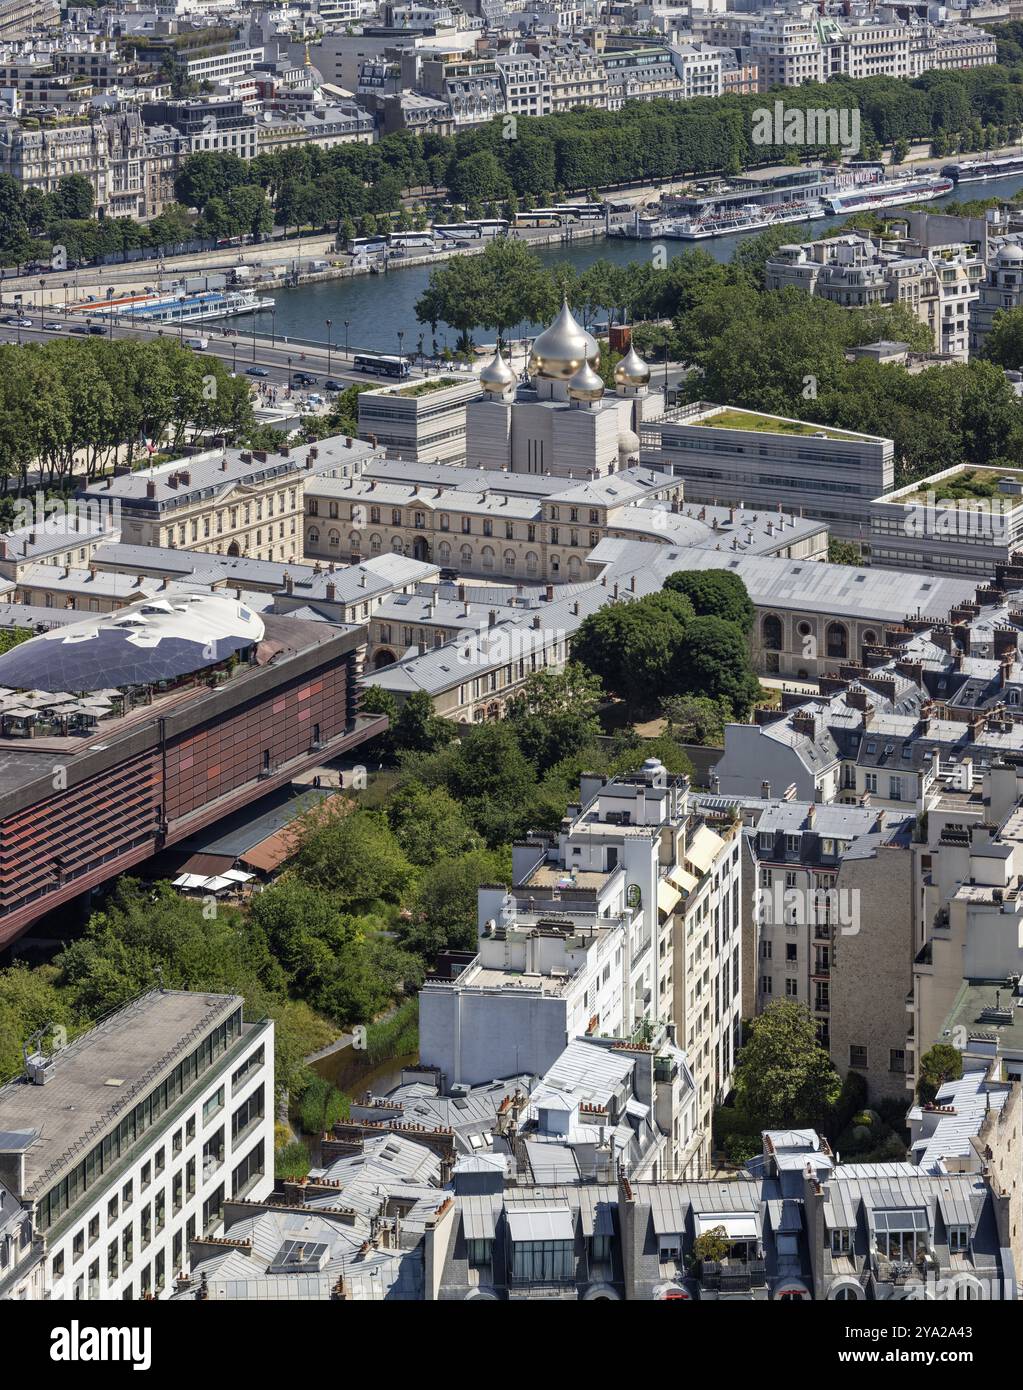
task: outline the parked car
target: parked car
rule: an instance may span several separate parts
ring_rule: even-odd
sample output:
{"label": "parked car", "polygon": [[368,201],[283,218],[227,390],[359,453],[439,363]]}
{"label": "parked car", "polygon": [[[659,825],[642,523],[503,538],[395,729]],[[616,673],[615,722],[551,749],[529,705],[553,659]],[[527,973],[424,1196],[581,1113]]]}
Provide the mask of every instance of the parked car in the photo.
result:
{"label": "parked car", "polygon": [[252,377],[265,378],[269,376],[270,374],[268,370],[262,367],[255,366],[246,369],[246,374]]}
{"label": "parked car", "polygon": [[87,335],[90,331],[89,326],[79,323],[71,325],[70,332],[71,334],[80,335]]}
{"label": "parked car", "polygon": [[107,328],[101,324],[88,324],[88,333],[92,335],[99,336],[106,334]]}
{"label": "parked car", "polygon": [[324,384],[327,391],[336,392],[340,392],[346,390],[346,383],[329,377]]}
{"label": "parked car", "polygon": [[296,384],[304,386],[310,386],[316,384],[316,378],[312,375],[303,371],[298,371],[293,373],[293,379]]}

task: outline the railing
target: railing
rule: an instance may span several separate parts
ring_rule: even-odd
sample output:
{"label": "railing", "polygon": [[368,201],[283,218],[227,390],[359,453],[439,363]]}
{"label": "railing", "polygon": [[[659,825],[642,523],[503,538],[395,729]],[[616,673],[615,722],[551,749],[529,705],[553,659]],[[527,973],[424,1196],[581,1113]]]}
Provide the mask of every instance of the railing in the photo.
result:
{"label": "railing", "polygon": [[700,1279],[701,1286],[709,1291],[728,1292],[739,1292],[766,1286],[766,1264],[762,1259],[748,1261],[730,1260],[723,1262],[702,1261]]}

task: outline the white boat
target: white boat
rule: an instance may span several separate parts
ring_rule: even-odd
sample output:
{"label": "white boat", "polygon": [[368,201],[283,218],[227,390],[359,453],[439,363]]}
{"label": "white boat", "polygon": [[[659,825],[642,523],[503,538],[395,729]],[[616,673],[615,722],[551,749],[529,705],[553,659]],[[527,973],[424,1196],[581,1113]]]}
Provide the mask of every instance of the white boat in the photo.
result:
{"label": "white boat", "polygon": [[247,289],[225,289],[184,295],[160,294],[129,296],[102,301],[88,306],[88,316],[114,317],[118,322],[165,323],[175,324],[206,321],[256,313],[274,307],[273,298],[258,298],[254,291]]}
{"label": "white boat", "polygon": [[951,179],[937,175],[918,174],[860,184],[827,196],[823,200],[829,213],[839,215],[891,207],[899,207],[912,203],[931,200],[951,192],[954,186]]}
{"label": "white boat", "polygon": [[747,234],[773,226],[816,219],[824,216],[826,211],[822,202],[815,200],[811,202],[768,207],[746,204],[735,210],[718,210],[699,216],[674,220],[665,227],[664,235],[685,240],[696,240],[728,235]]}

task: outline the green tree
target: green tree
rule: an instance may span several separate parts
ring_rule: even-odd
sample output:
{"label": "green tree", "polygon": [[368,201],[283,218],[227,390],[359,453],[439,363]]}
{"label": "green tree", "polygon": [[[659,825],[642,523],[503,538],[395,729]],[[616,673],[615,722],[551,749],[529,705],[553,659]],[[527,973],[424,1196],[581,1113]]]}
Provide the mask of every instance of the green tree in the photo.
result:
{"label": "green tree", "polygon": [[963,1060],[961,1051],[953,1045],[945,1043],[937,1043],[920,1057],[917,1094],[921,1104],[933,1101],[939,1089],[945,1082],[960,1079],[963,1074]]}
{"label": "green tree", "polygon": [[695,621],[691,604],[680,595],[671,595],[676,605],[675,612],[667,605],[654,603],[648,599],[606,605],[583,620],[572,642],[572,657],[600,678],[607,692],[621,697],[632,712],[637,713],[653,708],[660,696],[670,690],[670,675],[676,653],[685,639],[687,621]]}
{"label": "green tree", "polygon": [[681,594],[689,599],[697,616],[714,616],[735,624],[748,635],[752,630],[755,618],[755,609],[744,583],[738,575],[724,570],[696,570],[692,571],[676,571],[665,580],[664,589]]}
{"label": "green tree", "polygon": [[681,692],[726,701],[736,719],[745,720],[760,694],[759,682],[752,668],[748,640],[740,627],[717,616],[697,616],[687,627],[681,643],[674,653],[673,674],[675,689]]}
{"label": "green tree", "polygon": [[601,680],[574,660],[561,671],[543,670],[532,673],[527,679],[520,694],[509,703],[506,717],[516,735],[520,747],[541,773],[593,741],[601,731],[597,714],[602,698]]}
{"label": "green tree", "polygon": [[478,890],[482,885],[509,881],[511,865],[506,854],[477,848],[463,854],[439,860],[423,872],[413,905],[412,920],[402,931],[402,943],[407,949],[429,957],[444,949],[470,950],[474,948],[477,937]]}
{"label": "green tree", "polygon": [[301,818],[299,846],[293,862],[296,872],[310,884],[336,894],[338,903],[347,908],[364,908],[378,900],[397,902],[413,877],[413,871],[382,814],[363,810],[346,813],[328,802],[320,809],[308,813]]}
{"label": "green tree", "polygon": [[660,708],[662,716],[668,721],[668,732],[683,742],[712,746],[722,746],[724,738],[724,725],[733,719],[731,707],[725,700],[702,696],[672,695],[662,699]]}
{"label": "green tree", "polygon": [[742,1112],[748,1131],[810,1127],[821,1128],[831,1107],[838,1101],[842,1082],[827,1053],[817,1041],[814,1021],[804,1006],[793,1002],[776,1002],[750,1024],[748,1035],[737,1059],[734,1076],[737,1108]]}
{"label": "green tree", "polygon": [[480,847],[481,841],[466,819],[461,806],[443,787],[428,788],[421,782],[414,779],[402,785],[400,794],[392,798],[387,809],[388,819],[399,845],[412,864],[429,865],[440,859],[460,854]]}

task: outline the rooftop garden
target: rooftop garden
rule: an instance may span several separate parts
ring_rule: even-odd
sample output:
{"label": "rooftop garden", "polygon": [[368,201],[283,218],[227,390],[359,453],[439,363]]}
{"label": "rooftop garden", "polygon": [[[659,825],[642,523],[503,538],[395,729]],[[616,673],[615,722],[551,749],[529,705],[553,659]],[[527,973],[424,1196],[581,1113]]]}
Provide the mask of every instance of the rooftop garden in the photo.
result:
{"label": "rooftop garden", "polygon": [[459,378],[439,378],[416,382],[400,388],[395,394],[406,397],[418,397],[426,395],[434,391],[454,386],[460,384]]}
{"label": "rooftop garden", "polygon": [[927,480],[913,493],[899,500],[904,502],[925,501],[932,493],[937,501],[962,501],[983,500],[1004,496],[999,487],[999,480],[1008,476],[1023,482],[1023,472],[1015,473],[1010,469],[970,468],[932,484]]}
{"label": "rooftop garden", "polygon": [[851,432],[831,430],[820,424],[793,419],[783,419],[745,410],[728,408],[692,423],[700,426],[803,436],[825,435],[829,438],[839,439],[848,438]]}

